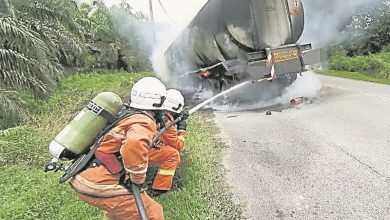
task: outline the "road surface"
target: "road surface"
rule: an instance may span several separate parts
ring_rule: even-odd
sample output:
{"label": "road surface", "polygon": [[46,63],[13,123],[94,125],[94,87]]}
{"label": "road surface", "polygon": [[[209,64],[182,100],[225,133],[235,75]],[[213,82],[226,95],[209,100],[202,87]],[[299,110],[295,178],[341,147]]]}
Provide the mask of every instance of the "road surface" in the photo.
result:
{"label": "road surface", "polygon": [[285,109],[281,112],[272,112],[271,116],[267,116],[264,111],[217,112],[215,121],[221,128],[221,134],[229,146],[224,153],[224,165],[227,171],[227,179],[235,196],[245,207],[245,215],[251,220],[265,219],[390,219],[390,86],[318,75],[323,85],[319,96],[310,103],[306,103],[294,108]]}

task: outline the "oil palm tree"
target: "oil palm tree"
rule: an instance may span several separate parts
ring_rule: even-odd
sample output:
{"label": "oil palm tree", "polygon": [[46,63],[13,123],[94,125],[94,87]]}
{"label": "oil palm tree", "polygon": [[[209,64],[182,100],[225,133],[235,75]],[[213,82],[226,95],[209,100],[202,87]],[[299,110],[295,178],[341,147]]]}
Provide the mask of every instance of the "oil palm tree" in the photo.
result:
{"label": "oil palm tree", "polygon": [[15,91],[22,89],[31,90],[36,98],[44,98],[48,96],[52,87],[56,84],[63,73],[63,68],[60,62],[61,57],[66,57],[70,54],[79,54],[82,50],[79,42],[77,24],[72,20],[73,14],[78,9],[70,1],[52,0],[18,1],[0,0],[0,120],[14,121],[12,119],[20,119],[25,111],[22,107],[23,105],[17,97]]}

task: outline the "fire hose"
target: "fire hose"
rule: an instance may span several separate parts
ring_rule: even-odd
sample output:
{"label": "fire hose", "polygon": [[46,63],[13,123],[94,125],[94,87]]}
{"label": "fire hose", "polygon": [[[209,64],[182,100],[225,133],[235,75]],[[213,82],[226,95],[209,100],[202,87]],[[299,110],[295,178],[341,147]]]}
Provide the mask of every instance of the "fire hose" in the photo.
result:
{"label": "fire hose", "polygon": [[[141,220],[146,220],[148,219],[144,205],[141,197],[139,188],[133,183],[131,185],[131,190],[134,196],[136,204]],[[153,149],[154,146],[158,141],[162,134],[164,134],[166,130],[175,125],[184,119],[186,118],[183,114],[178,116],[175,120],[171,122],[167,125],[162,128],[154,137],[149,147]],[[188,116],[199,110],[201,108],[210,102],[219,97],[218,95],[218,97],[214,97],[199,104],[188,111]]]}
{"label": "fire hose", "polygon": [[[154,147],[155,143],[157,143],[162,134],[164,134],[166,130],[170,128],[171,126],[175,125],[181,121],[186,117],[182,114],[183,115],[180,115],[173,121],[161,129],[154,137],[149,147],[151,148]],[[213,97],[197,105],[188,111],[188,116],[194,113],[204,106],[217,98],[221,96],[220,94],[218,95]]]}
{"label": "fire hose", "polygon": [[138,212],[141,220],[148,220],[147,214],[141,197],[140,190],[133,182],[131,185],[131,191],[134,197]]}
{"label": "fire hose", "polygon": [[[188,111],[187,115],[183,114],[179,115],[176,119],[165,126],[155,135],[149,147],[151,148],[155,147],[155,145],[158,141],[162,134],[164,134],[166,130],[170,128],[171,126],[175,125],[190,115],[196,112],[203,107],[209,103],[213,101],[219,97],[237,88],[242,86],[247,83],[249,83],[249,81],[248,81],[239,85],[217,95],[200,103]],[[132,182],[131,189],[132,187],[132,192],[134,196],[136,204],[141,220],[146,220],[148,219],[144,205],[141,197],[139,188],[133,183]]]}

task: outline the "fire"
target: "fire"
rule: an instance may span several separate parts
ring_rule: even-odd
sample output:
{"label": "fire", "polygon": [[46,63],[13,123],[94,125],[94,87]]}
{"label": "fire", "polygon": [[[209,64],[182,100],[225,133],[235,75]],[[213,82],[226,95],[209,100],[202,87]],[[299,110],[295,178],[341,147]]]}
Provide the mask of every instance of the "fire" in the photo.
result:
{"label": "fire", "polygon": [[304,98],[302,97],[298,97],[293,99],[290,101],[291,106],[292,105],[295,106],[301,104],[304,100]]}
{"label": "fire", "polygon": [[202,78],[208,78],[211,74],[211,72],[209,71],[203,71],[199,73]]}

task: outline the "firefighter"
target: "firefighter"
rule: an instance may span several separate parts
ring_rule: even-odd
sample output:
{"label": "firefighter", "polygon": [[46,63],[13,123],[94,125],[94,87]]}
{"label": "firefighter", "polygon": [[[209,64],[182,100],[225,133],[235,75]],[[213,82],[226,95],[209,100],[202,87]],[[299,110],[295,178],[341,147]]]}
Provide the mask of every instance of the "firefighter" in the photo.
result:
{"label": "firefighter", "polygon": [[95,154],[95,159],[88,168],[73,178],[70,183],[78,196],[81,200],[91,205],[102,209],[108,219],[119,220],[129,220],[140,219],[137,209],[134,197],[126,188],[123,183],[128,183],[130,181],[138,186],[141,190],[141,195],[149,220],[159,220],[164,219],[162,206],[148,196],[143,187],[148,166],[148,149],[154,136],[157,132],[156,120],[161,113],[166,93],[166,88],[157,78],[151,77],[144,77],[132,86],[130,108],[127,110],[134,113],[129,116],[118,123],[117,126],[104,136],[100,145]]}
{"label": "firefighter", "polygon": [[152,186],[151,195],[153,197],[158,196],[170,190],[172,185],[174,175],[180,161],[180,153],[185,149],[185,140],[187,124],[186,120],[189,116],[183,111],[184,103],[184,98],[181,93],[181,92],[175,89],[167,89],[166,99],[163,108],[167,111],[164,111],[165,125],[167,125],[173,121],[182,113],[183,120],[178,123],[177,126],[173,126],[167,129],[167,131],[160,137],[158,145],[156,147],[149,150],[149,162],[152,164],[159,164],[159,169]]}

